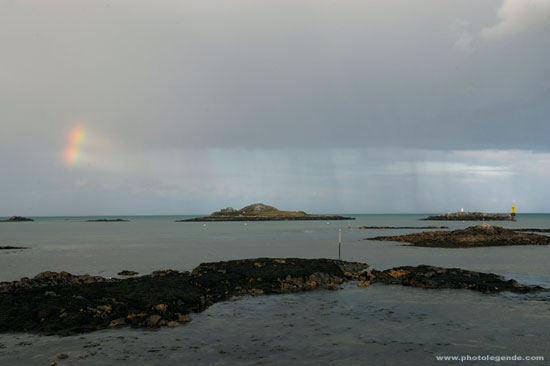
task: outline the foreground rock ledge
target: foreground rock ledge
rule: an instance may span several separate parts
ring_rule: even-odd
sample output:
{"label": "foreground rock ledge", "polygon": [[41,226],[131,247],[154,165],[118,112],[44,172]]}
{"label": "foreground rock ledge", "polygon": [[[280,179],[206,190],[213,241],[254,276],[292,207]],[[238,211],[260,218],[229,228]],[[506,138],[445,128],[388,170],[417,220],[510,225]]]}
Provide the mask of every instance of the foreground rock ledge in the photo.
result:
{"label": "foreground rock ledge", "polygon": [[202,264],[190,273],[171,270],[157,271],[150,275],[125,279],[108,279],[96,276],[77,276],[64,272],[44,272],[31,279],[23,277],[20,281],[0,283],[0,332],[26,331],[47,334],[58,334],[65,335],[119,326],[177,326],[190,320],[187,314],[201,311],[213,304],[235,296],[269,294],[311,290],[318,288],[336,289],[338,284],[349,280],[369,266],[364,264],[325,259],[300,259],[294,258],[282,259],[260,258]]}
{"label": "foreground rock ledge", "polygon": [[475,226],[460,230],[448,231],[436,231],[416,233],[406,235],[394,236],[381,236],[370,238],[368,240],[391,241],[407,242],[413,246],[430,247],[457,248],[465,248],[491,246],[533,245],[550,245],[550,236],[522,233],[500,227],[501,226],[492,226],[484,223]]}
{"label": "foreground rock ledge", "polygon": [[32,279],[24,278],[19,281],[0,283],[0,332],[18,332],[25,331],[46,334],[66,335],[113,327],[157,327],[161,326],[176,327],[191,320],[189,313],[202,311],[214,303],[226,300],[234,296],[272,294],[306,291],[320,288],[337,289],[339,284],[348,281],[358,281],[358,286],[366,287],[375,282],[425,288],[456,288],[490,292],[508,291],[524,293],[545,290],[539,287],[523,286],[512,280],[507,281],[496,275],[462,270],[427,266],[409,267],[400,267],[385,271],[367,270],[367,264],[324,259],[303,259],[291,258],[283,259],[259,258],[202,264],[191,272],[180,272],[172,270],[157,271],[150,275],[122,280],[85,275],[77,276],[64,272],[43,272]]}

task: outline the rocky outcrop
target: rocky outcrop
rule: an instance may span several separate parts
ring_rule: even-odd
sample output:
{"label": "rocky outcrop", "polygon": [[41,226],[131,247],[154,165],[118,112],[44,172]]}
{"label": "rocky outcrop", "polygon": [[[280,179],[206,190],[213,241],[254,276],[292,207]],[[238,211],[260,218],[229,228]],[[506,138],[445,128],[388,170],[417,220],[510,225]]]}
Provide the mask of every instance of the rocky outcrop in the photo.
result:
{"label": "rocky outcrop", "polygon": [[123,270],[119,272],[118,271],[117,275],[122,276],[134,276],[138,274],[138,272],[130,270]]}
{"label": "rocky outcrop", "polygon": [[92,219],[85,221],[88,222],[126,222],[130,221],[128,220],[118,218],[116,219]]}
{"label": "rocky outcrop", "polygon": [[457,268],[447,268],[424,265],[420,265],[414,267],[410,266],[398,267],[383,271],[374,270],[365,272],[359,276],[362,281],[377,282],[394,285],[399,285],[422,288],[435,289],[449,288],[450,289],[468,289],[486,293],[510,292],[519,293],[529,293],[547,290],[538,286],[525,286],[518,283],[514,280],[506,280],[501,276],[495,274],[470,271]]}
{"label": "rocky outcrop", "polygon": [[353,220],[356,218],[331,215],[318,215],[308,214],[302,211],[281,211],[274,207],[260,203],[250,205],[246,206],[239,210],[229,207],[213,213],[209,216],[182,220],[175,220],[178,222],[206,222],[229,221],[279,221],[302,220]]}
{"label": "rocky outcrop", "polygon": [[527,293],[547,290],[537,286],[524,286],[513,280],[506,280],[495,274],[475,272],[454,268],[445,268],[422,265],[415,267],[399,267],[384,271],[366,270],[367,264],[326,259],[270,258],[260,258],[201,264],[191,272],[181,272],[174,270],[155,271],[150,275],[125,279],[107,279],[89,275],[78,276],[67,273],[43,272],[32,279],[24,278],[19,281],[0,284],[0,332],[30,332],[65,335],[107,328],[126,327],[178,327],[192,320],[188,313],[202,311],[214,303],[226,300],[234,296],[274,294],[322,289],[335,290],[342,282],[357,281],[358,286],[367,287],[374,283],[408,286],[431,289],[447,288],[468,289],[489,293],[505,291]]}
{"label": "rocky outcrop", "polygon": [[510,229],[516,232],[537,232],[550,233],[550,229],[538,228],[513,228],[515,229]]}
{"label": "rocky outcrop", "polygon": [[424,226],[420,227],[402,226],[362,226],[358,228],[361,229],[374,229],[379,230],[384,229],[447,229],[450,227],[446,226]]}
{"label": "rocky outcrop", "polygon": [[383,236],[368,238],[368,240],[394,241],[407,242],[414,246],[431,247],[458,248],[465,248],[489,246],[535,245],[550,245],[550,236],[522,233],[500,227],[501,226],[494,226],[484,223],[479,225],[460,230],[448,231],[435,231],[416,233],[398,236]]}
{"label": "rocky outcrop", "polygon": [[0,220],[0,222],[25,222],[34,221],[33,219],[20,216],[13,216],[6,220]]}
{"label": "rocky outcrop", "polygon": [[110,282],[111,280],[100,276],[80,275],[74,275],[67,272],[55,272],[47,271],[37,274],[34,278],[22,277],[19,281],[5,282],[0,282],[0,294],[15,292],[22,290],[50,288],[60,285],[75,285],[90,284],[100,282]]}
{"label": "rocky outcrop", "polygon": [[14,282],[0,283],[0,332],[26,331],[50,334],[69,334],[113,327],[127,326],[140,327],[177,326],[191,320],[188,313],[201,311],[217,302],[226,300],[234,296],[272,294],[311,290],[320,288],[335,289],[338,284],[351,279],[368,266],[364,264],[326,259],[304,259],[290,258],[282,259],[261,258],[202,264],[191,273],[172,270],[156,271],[150,275],[125,279],[108,279],[86,275],[78,276],[67,273],[44,272],[31,279],[25,278]]}
{"label": "rocky outcrop", "polygon": [[28,249],[28,247],[11,246],[0,246],[0,250],[4,250],[17,249]]}
{"label": "rocky outcrop", "polygon": [[495,214],[476,212],[457,212],[455,213],[450,213],[432,216],[427,217],[419,220],[440,221],[513,221],[515,218],[512,216],[503,215],[499,214]]}

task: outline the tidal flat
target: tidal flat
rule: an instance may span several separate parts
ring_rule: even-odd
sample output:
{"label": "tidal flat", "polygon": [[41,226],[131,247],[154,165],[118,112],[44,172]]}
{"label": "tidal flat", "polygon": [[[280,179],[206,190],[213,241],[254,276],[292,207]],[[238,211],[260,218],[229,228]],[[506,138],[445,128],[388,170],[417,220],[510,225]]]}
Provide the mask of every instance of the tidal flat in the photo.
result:
{"label": "tidal flat", "polygon": [[[18,366],[37,366],[56,362],[60,365],[172,365],[176,364],[201,365],[283,365],[287,364],[316,365],[320,363],[330,365],[370,364],[385,365],[408,364],[437,365],[436,355],[476,354],[505,355],[548,355],[547,346],[550,342],[550,302],[536,296],[497,294],[488,295],[466,290],[431,290],[375,284],[367,288],[347,285],[340,291],[319,290],[314,292],[285,294],[274,296],[247,296],[216,304],[201,313],[195,314],[191,323],[178,328],[140,329],[114,329],[67,337],[30,335],[21,333],[0,335],[0,360],[2,364]],[[60,361],[54,357],[59,353],[67,354],[68,358]]]}

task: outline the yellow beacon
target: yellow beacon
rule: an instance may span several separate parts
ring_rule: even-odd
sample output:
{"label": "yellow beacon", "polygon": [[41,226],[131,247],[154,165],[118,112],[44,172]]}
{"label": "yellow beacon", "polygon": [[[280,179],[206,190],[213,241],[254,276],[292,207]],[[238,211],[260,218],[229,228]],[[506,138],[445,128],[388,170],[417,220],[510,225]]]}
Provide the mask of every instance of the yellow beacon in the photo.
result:
{"label": "yellow beacon", "polygon": [[513,204],[511,210],[512,221],[513,220],[515,220],[516,213],[515,210],[515,204]]}

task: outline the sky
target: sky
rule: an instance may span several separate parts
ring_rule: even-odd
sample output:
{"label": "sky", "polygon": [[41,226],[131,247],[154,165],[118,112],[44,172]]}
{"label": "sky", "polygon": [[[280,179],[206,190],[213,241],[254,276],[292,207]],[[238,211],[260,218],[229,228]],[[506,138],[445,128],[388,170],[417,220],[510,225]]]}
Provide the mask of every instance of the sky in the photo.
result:
{"label": "sky", "polygon": [[508,212],[513,202],[520,212],[550,212],[550,22],[550,0],[299,0],[151,0],[0,0],[0,216],[206,214],[227,206],[238,208],[258,201],[286,210],[302,210],[314,213],[430,213],[468,211]]}

